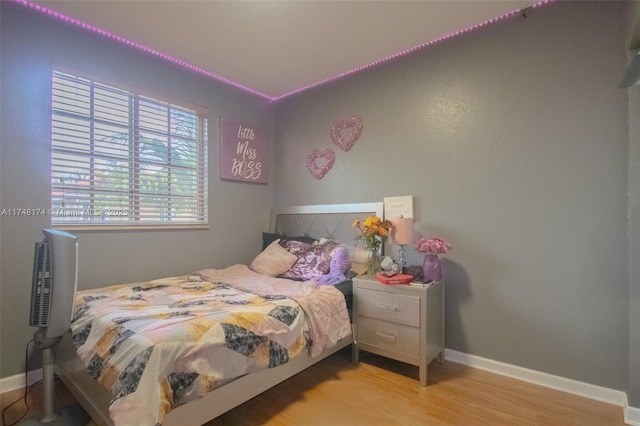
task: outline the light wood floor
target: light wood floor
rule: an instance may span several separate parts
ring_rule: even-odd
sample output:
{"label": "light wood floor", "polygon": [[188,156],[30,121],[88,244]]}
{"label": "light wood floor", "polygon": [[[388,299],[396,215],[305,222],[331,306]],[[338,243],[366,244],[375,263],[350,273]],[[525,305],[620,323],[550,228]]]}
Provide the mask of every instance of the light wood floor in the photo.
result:
{"label": "light wood floor", "polygon": [[[350,363],[350,349],[346,348],[292,378],[206,424],[207,426],[230,425],[345,425],[594,425],[624,425],[622,407],[587,399],[446,361],[442,365],[434,362],[429,366],[428,387],[418,385],[418,368],[371,354],[365,354],[358,366]],[[65,404],[71,400],[63,385],[57,382],[59,404]],[[2,396],[2,406],[17,397]],[[38,398],[38,386],[32,398]],[[40,407],[34,400],[33,407]],[[7,414],[7,421],[13,418]]]}

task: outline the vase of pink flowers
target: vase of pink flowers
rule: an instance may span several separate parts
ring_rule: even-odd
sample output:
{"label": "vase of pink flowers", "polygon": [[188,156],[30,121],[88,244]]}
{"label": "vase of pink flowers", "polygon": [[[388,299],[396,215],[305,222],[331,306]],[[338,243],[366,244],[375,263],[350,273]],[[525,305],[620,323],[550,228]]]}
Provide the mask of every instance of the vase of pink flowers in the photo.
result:
{"label": "vase of pink flowers", "polygon": [[422,266],[422,282],[437,281],[442,280],[442,270],[438,254],[445,254],[453,248],[449,243],[442,239],[437,237],[431,237],[429,238],[421,238],[416,244],[415,249],[419,252],[425,253],[425,255]]}

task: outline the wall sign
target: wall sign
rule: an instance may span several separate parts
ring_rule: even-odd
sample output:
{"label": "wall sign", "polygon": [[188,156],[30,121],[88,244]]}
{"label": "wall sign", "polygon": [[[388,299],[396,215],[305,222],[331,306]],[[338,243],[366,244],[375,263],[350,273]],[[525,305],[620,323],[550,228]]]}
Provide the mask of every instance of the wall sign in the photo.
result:
{"label": "wall sign", "polygon": [[384,217],[388,219],[399,217],[410,218],[414,218],[414,199],[412,195],[408,196],[384,197]]}
{"label": "wall sign", "polygon": [[255,127],[249,124],[221,117],[219,121],[220,137],[220,179],[264,184],[268,183],[267,152],[267,133],[265,129]]}

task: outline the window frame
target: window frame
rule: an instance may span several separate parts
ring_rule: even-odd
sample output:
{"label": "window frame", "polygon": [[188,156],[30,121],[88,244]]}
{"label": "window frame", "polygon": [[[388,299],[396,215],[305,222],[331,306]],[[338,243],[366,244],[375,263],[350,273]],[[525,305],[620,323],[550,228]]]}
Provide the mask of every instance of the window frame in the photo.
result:
{"label": "window frame", "polygon": [[[59,68],[54,68],[51,75],[50,202],[50,216],[52,228],[73,230],[177,229],[208,228],[208,133],[209,115],[207,109],[190,103],[152,95],[139,90],[132,90],[121,84],[101,81]],[[104,167],[94,165],[114,156],[97,153],[98,138],[93,129],[99,125],[119,126],[123,129],[119,151],[119,171],[110,170],[113,175],[122,174],[125,178],[110,179],[126,189],[105,190],[94,183]],[[127,108],[114,106],[104,109],[109,113],[126,115],[127,125],[96,119],[95,112],[98,108],[95,93],[99,90],[115,93],[127,99]],[[56,183],[57,176],[70,176],[70,170],[61,164],[67,162],[73,165],[73,156],[89,162],[84,180],[88,182],[89,189],[78,186],[81,177],[75,179],[76,187],[65,188],[65,183]],[[87,102],[87,109],[81,113],[69,111],[80,108],[79,103],[62,106],[65,92],[62,80],[76,83],[89,93],[88,97],[81,96],[81,100]],[[144,121],[152,119],[141,115],[141,105],[163,109],[165,117],[154,123],[166,126],[164,133]],[[159,176],[150,180],[163,190],[147,192],[141,189],[142,176],[145,166],[160,171]],[[71,130],[65,129],[66,122],[76,120],[87,127],[75,136],[77,148],[71,147]],[[109,196],[120,197],[120,205],[101,207],[95,200],[101,193],[106,200]],[[185,123],[189,123],[191,132],[180,133],[174,120],[182,114]],[[161,158],[157,156],[144,159],[143,146],[166,155]],[[66,200],[76,191],[75,205],[66,206]],[[180,166],[172,157],[185,160]],[[181,194],[176,188],[187,187]],[[78,177],[82,171],[79,167],[75,173]],[[180,185],[179,176],[187,183]],[[158,119],[152,111],[151,118]],[[181,209],[175,205],[186,205]],[[179,144],[183,151],[178,151]]]}

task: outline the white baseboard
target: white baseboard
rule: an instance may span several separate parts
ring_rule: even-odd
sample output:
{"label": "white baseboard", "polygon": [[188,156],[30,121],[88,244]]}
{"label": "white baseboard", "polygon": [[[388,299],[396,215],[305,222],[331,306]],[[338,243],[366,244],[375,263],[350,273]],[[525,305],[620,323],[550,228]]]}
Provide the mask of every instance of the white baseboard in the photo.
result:
{"label": "white baseboard", "polygon": [[640,426],[640,408],[630,407],[627,405],[625,405],[624,415],[625,423],[629,425],[638,426]]}
{"label": "white baseboard", "polygon": [[[0,379],[0,393],[10,392],[17,389],[21,389],[25,387],[25,378],[24,374],[19,374],[17,375]],[[29,386],[41,380],[42,380],[42,369],[36,369],[28,372],[27,377],[27,385]]]}
{"label": "white baseboard", "polygon": [[454,362],[531,383],[561,391],[599,401],[619,406],[624,410],[625,424],[640,426],[640,408],[629,407],[626,392],[606,388],[529,369],[508,364],[448,349],[445,349],[444,359]]}

